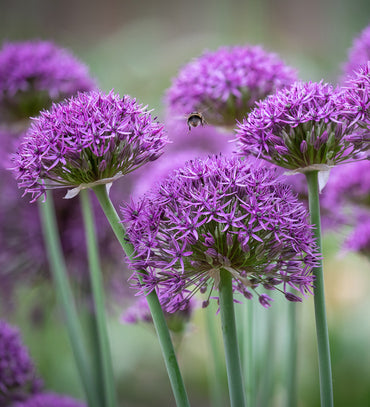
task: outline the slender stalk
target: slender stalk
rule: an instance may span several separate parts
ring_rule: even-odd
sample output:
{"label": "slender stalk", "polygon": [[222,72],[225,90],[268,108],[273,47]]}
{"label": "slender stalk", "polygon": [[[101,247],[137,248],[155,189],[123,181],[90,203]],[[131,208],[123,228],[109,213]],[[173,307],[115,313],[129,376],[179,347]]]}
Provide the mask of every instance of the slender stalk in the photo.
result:
{"label": "slender stalk", "polygon": [[248,402],[249,407],[255,407],[255,365],[253,335],[254,331],[253,327],[254,321],[254,314],[253,305],[254,305],[252,300],[245,300],[243,306],[245,314],[244,317],[244,344],[245,348],[243,361],[244,363],[245,380],[246,390],[246,395]]}
{"label": "slender stalk", "polygon": [[231,407],[243,407],[246,405],[243,385],[243,381],[237,337],[233,299],[232,282],[232,275],[227,270],[221,269],[220,272],[220,279],[219,294],[221,321],[223,335],[227,372]]}
{"label": "slender stalk", "polygon": [[[319,266],[314,269],[315,280],[314,295],[314,302],[316,326],[318,350],[319,364],[320,389],[321,401],[321,407],[333,407],[333,391],[329,341],[326,314],[324,287],[323,267],[321,259]],[[308,186],[309,204],[310,216],[311,222],[315,227],[314,233],[319,250],[322,254],[321,232],[320,209],[319,200],[318,177],[318,171],[311,171],[306,173],[306,177]]]}
{"label": "slender stalk", "polygon": [[116,398],[111,353],[107,329],[107,325],[105,313],[105,304],[103,284],[100,265],[98,244],[97,244],[93,213],[87,189],[80,192],[80,197],[84,223],[87,247],[90,277],[96,322],[98,345],[98,355],[99,363],[101,367],[100,378],[104,391],[104,407],[116,407]]}
{"label": "slender stalk", "polygon": [[223,376],[224,368],[220,359],[220,355],[217,331],[215,324],[215,314],[216,312],[210,304],[205,311],[207,333],[208,339],[210,346],[210,350],[212,361],[213,362],[211,366],[209,374],[212,404],[213,407],[224,407],[223,380]]}
{"label": "slender stalk", "polygon": [[[190,406],[189,402],[178,364],[176,356],[166,321],[155,290],[146,296],[160,344],[165,363],[175,399],[177,407],[186,407]],[[97,185],[93,189],[105,214],[115,234],[127,256],[132,256],[134,252],[134,248],[127,238],[125,230],[113,205],[108,196],[105,185]]]}
{"label": "slender stalk", "polygon": [[74,357],[82,384],[85,392],[89,407],[100,407],[99,398],[94,385],[87,353],[87,348],[85,343],[72,292],[69,282],[63,255],[55,217],[55,212],[53,203],[52,194],[48,193],[45,203],[39,202],[39,210],[42,226],[45,244],[52,274],[60,305],[63,311],[70,341]]}
{"label": "slender stalk", "polygon": [[288,302],[288,338],[289,342],[288,346],[287,381],[287,407],[296,407],[298,403],[297,402],[297,385],[298,381],[297,356],[298,345],[297,334],[297,304],[293,302]]}

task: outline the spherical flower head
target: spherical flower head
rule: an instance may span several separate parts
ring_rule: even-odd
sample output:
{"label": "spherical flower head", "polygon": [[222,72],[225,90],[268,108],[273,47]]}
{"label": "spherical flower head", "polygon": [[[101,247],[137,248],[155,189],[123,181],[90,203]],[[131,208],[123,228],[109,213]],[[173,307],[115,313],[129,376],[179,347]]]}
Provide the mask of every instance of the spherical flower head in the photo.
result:
{"label": "spherical flower head", "polygon": [[[312,229],[307,220],[307,213],[289,187],[277,181],[275,171],[265,168],[256,168],[236,158],[210,157],[204,160],[198,159],[189,162],[182,168],[174,172],[156,188],[135,204],[126,205],[122,212],[124,221],[128,223],[128,235],[137,253],[130,265],[139,272],[143,269],[147,274],[141,274],[141,282],[136,272],[132,277],[135,285],[143,294],[155,289],[161,294],[161,303],[166,311],[173,312],[186,306],[187,301],[198,291],[204,294],[208,292],[208,297],[203,304],[206,306],[214,288],[218,289],[222,267],[233,275],[233,289],[250,299],[260,286],[287,294],[290,285],[303,294],[310,292],[313,282],[311,270],[317,263],[317,249],[312,234]],[[265,307],[270,301],[263,296],[260,301]]]}
{"label": "spherical flower head", "polygon": [[180,115],[189,114],[193,112],[203,112],[207,122],[213,125],[225,127],[234,127],[236,119],[240,120],[249,112],[256,101],[264,98],[276,90],[289,85],[297,79],[295,70],[285,65],[276,54],[267,52],[259,46],[246,46],[221,47],[216,52],[206,52],[201,56],[183,67],[167,92],[166,101],[171,111]]}
{"label": "spherical flower head", "polygon": [[87,407],[86,404],[70,397],[53,393],[42,393],[35,395],[24,401],[14,404],[13,407]]}
{"label": "spherical flower head", "polygon": [[121,98],[112,91],[108,95],[94,91],[89,93],[81,93],[59,104],[54,104],[50,110],[41,112],[40,116],[34,119],[13,160],[14,170],[19,187],[32,195],[33,201],[45,193],[45,189],[59,187],[77,187],[69,197],[75,196],[80,189],[93,186],[98,183],[110,183],[117,178],[134,170],[147,162],[157,159],[162,153],[167,140],[162,125],[155,120],[148,111],[128,96]]}
{"label": "spherical flower head", "polygon": [[14,401],[26,399],[30,394],[38,392],[41,388],[42,384],[41,380],[36,376],[35,369],[27,350],[21,340],[18,330],[7,323],[3,320],[0,320],[0,406],[10,405]]}
{"label": "spherical flower head", "polygon": [[26,42],[5,43],[0,51],[0,104],[2,115],[6,112],[5,117],[11,119],[21,119],[36,115],[41,110],[50,106],[52,102],[56,102],[73,95],[80,91],[89,91],[95,89],[96,85],[89,75],[88,68],[68,51],[48,41],[24,41]]}
{"label": "spherical flower head", "polygon": [[243,155],[252,154],[284,168],[303,172],[307,170],[318,169],[327,169],[336,164],[354,157],[366,148],[366,135],[362,132],[357,132],[345,120],[343,114],[343,102],[341,91],[324,82],[314,83],[295,82],[291,87],[278,91],[264,100],[257,103],[257,107],[237,126],[237,133],[239,153]]}
{"label": "spherical flower head", "polygon": [[358,217],[356,225],[352,231],[347,237],[344,243],[344,251],[350,251],[357,252],[368,258],[370,261],[370,210],[366,211],[362,211]]}
{"label": "spherical flower head", "polygon": [[344,73],[347,75],[352,75],[353,71],[357,70],[361,64],[366,64],[370,59],[370,25],[361,32],[359,36],[355,38],[351,47],[348,53],[348,59],[347,63],[343,66]]}

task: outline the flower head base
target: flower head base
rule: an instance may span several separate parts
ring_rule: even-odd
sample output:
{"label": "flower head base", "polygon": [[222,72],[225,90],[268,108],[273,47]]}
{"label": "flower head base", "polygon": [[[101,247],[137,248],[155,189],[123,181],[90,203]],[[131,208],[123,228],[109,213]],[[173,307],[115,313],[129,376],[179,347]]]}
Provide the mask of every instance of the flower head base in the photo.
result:
{"label": "flower head base", "polygon": [[86,407],[85,403],[71,398],[67,396],[51,393],[40,393],[30,398],[25,401],[14,404],[13,407]]}
{"label": "flower head base", "polygon": [[14,328],[1,319],[0,322],[0,406],[10,405],[13,401],[22,400],[26,398],[31,394],[40,391],[42,384],[41,380],[37,378],[34,367],[27,350],[22,343],[18,330]]}
{"label": "flower head base", "polygon": [[182,115],[197,111],[204,113],[207,122],[213,125],[225,127],[234,127],[236,119],[240,120],[249,112],[256,101],[264,98],[276,90],[289,85],[297,79],[295,71],[283,63],[276,54],[266,52],[259,46],[235,46],[233,47],[223,47],[214,52],[206,52],[201,56],[185,66],[174,80],[166,96],[167,102],[171,111],[176,114]]}
{"label": "flower head base", "polygon": [[88,68],[67,51],[50,42],[44,41],[28,41],[16,43],[6,43],[0,51],[0,105],[2,114],[6,113],[6,118],[15,119],[21,119],[37,115],[39,111],[50,106],[52,102],[56,102],[77,93],[77,91],[89,91],[95,89],[97,84],[89,77]]}
{"label": "flower head base", "polygon": [[279,91],[262,101],[257,103],[257,107],[238,126],[237,132],[239,152],[244,155],[252,154],[284,168],[302,171],[313,169],[324,169],[352,158],[367,148],[366,142],[369,138],[363,131],[357,130],[348,124],[344,117],[343,110],[344,106],[341,91],[334,89],[331,85],[323,83],[307,83],[297,82],[290,87]]}
{"label": "flower head base", "polygon": [[[142,283],[134,273],[133,278],[141,292],[149,292],[155,288],[161,294],[161,303],[169,313],[183,308],[195,292],[209,293],[218,288],[221,268],[228,270],[233,275],[233,288],[249,299],[260,285],[286,293],[289,285],[303,293],[310,292],[313,282],[311,268],[317,264],[317,253],[306,211],[288,187],[277,181],[273,170],[252,167],[235,158],[217,158],[199,159],[187,163],[185,167],[176,171],[151,192],[135,205],[126,206],[123,211],[124,220],[129,223],[128,235],[136,250],[136,257],[130,262],[134,269],[147,271],[141,277]],[[268,298],[263,297],[259,300],[264,307],[269,304]]]}
{"label": "flower head base", "polygon": [[167,141],[161,124],[153,120],[149,112],[128,96],[121,98],[112,92],[107,95],[94,91],[89,93],[81,93],[60,104],[54,104],[49,111],[43,111],[39,117],[34,120],[31,126],[13,159],[15,172],[19,187],[32,195],[33,201],[45,193],[45,189],[59,187],[87,187],[95,183],[108,183],[120,176],[130,172],[147,162],[152,161],[160,156]]}
{"label": "flower head base", "polygon": [[348,54],[348,62],[344,66],[344,72],[348,75],[352,75],[354,71],[358,69],[360,65],[365,64],[370,60],[370,25],[362,31],[358,37],[354,39],[353,44]]}

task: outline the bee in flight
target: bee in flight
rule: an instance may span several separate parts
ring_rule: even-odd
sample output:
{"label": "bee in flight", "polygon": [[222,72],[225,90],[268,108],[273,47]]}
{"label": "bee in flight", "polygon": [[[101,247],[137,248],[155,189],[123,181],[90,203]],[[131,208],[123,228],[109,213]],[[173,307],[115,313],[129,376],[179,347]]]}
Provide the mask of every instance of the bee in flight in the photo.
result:
{"label": "bee in flight", "polygon": [[204,126],[207,123],[202,114],[203,113],[197,112],[191,112],[187,117],[187,123],[189,130],[190,131],[192,127],[197,127],[200,125]]}

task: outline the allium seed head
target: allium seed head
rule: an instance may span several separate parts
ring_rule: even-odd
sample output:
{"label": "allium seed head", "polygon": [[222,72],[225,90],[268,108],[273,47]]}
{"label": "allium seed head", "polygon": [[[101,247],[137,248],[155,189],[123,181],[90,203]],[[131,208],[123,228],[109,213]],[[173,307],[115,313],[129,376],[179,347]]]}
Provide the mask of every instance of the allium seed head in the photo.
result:
{"label": "allium seed head", "polygon": [[240,154],[245,155],[251,154],[287,169],[303,171],[310,169],[323,169],[355,157],[361,152],[368,148],[368,135],[349,124],[344,115],[344,104],[342,95],[340,90],[322,82],[316,83],[295,82],[291,87],[278,91],[264,100],[257,103],[257,107],[239,124],[237,130],[238,146]]}
{"label": "allium seed head", "polygon": [[[160,299],[165,310],[172,312],[182,308],[195,292],[209,293],[218,288],[221,268],[228,270],[232,274],[234,290],[240,292],[249,299],[254,291],[259,297],[262,305],[268,306],[270,299],[258,295],[257,290],[260,285],[267,284],[277,290],[286,293],[290,285],[303,294],[311,291],[313,280],[311,270],[318,260],[317,248],[312,235],[312,229],[307,220],[307,212],[289,188],[277,180],[275,171],[265,168],[256,168],[236,158],[211,157],[188,162],[184,167],[174,172],[140,201],[124,208],[123,217],[128,224],[128,234],[137,254],[130,264],[136,270],[145,270],[147,274],[141,274],[142,283],[135,272],[132,278],[136,287],[143,293],[156,289],[158,293],[167,293]],[[136,216],[130,216],[130,211],[135,212]]]}
{"label": "allium seed head", "polygon": [[87,187],[95,183],[107,183],[122,175],[127,174],[147,162],[152,161],[160,156],[167,141],[162,125],[153,119],[148,111],[127,95],[122,98],[110,91],[109,95],[94,91],[89,93],[80,93],[62,103],[53,105],[49,111],[43,111],[39,117],[34,119],[13,160],[14,170],[19,187],[30,193],[34,201],[45,193],[45,189],[59,187]]}
{"label": "allium seed head", "polygon": [[166,99],[169,109],[174,114],[182,115],[197,112],[204,113],[207,123],[223,127],[234,127],[236,119],[240,120],[249,112],[256,101],[264,98],[276,90],[289,85],[297,79],[295,70],[285,65],[276,54],[267,52],[259,46],[252,46],[247,46],[222,47],[213,52],[208,51],[182,68],[167,92]]}

